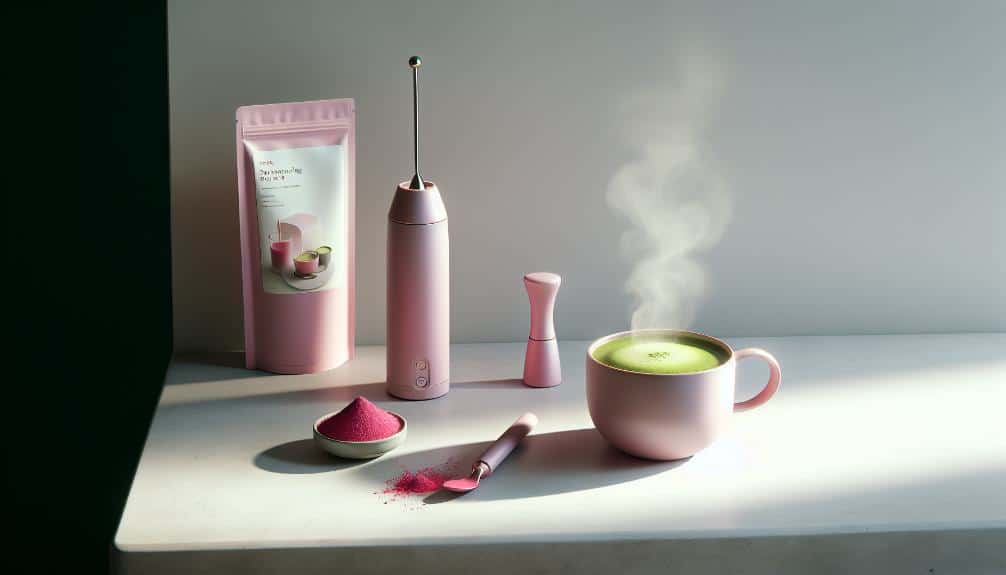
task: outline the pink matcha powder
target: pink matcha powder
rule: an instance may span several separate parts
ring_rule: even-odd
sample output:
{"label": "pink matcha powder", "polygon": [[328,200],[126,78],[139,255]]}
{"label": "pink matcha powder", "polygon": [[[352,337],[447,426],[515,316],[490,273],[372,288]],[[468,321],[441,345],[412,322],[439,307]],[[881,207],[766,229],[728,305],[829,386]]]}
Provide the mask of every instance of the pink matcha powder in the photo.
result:
{"label": "pink matcha powder", "polygon": [[[374,493],[384,496],[384,504],[394,501],[406,502],[414,497],[426,495],[440,490],[446,480],[457,475],[460,467],[458,458],[452,457],[444,463],[436,467],[426,467],[416,470],[403,469],[396,475],[386,481],[384,489]],[[426,502],[421,502],[419,507],[424,507]]]}
{"label": "pink matcha powder", "polygon": [[363,397],[358,397],[341,411],[325,420],[318,427],[319,431],[327,437],[342,441],[373,441],[387,438],[399,432],[402,426],[401,421],[390,413],[382,409]]}
{"label": "pink matcha powder", "polygon": [[440,489],[446,479],[444,475],[432,468],[426,468],[412,472],[405,470],[401,474],[387,482],[387,486],[382,493],[386,494],[401,495],[407,495],[431,493]]}

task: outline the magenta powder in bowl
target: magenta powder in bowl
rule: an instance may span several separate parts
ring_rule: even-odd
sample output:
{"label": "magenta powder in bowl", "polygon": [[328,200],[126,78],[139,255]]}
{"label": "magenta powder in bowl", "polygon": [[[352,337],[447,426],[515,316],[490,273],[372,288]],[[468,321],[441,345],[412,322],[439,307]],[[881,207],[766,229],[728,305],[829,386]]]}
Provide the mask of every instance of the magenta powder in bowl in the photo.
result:
{"label": "magenta powder in bowl", "polygon": [[318,430],[327,437],[339,441],[358,442],[375,441],[385,439],[399,432],[402,427],[402,422],[394,415],[382,409],[363,397],[357,397],[344,409],[322,421],[318,426]]}

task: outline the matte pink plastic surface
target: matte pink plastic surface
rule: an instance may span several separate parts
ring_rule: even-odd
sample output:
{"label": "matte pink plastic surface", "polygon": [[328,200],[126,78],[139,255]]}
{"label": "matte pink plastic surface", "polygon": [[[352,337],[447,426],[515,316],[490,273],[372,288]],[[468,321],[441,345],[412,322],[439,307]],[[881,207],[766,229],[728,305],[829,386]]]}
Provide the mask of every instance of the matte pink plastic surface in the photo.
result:
{"label": "matte pink plastic surface", "polygon": [[556,336],[554,328],[554,306],[558,289],[561,283],[561,277],[557,274],[546,272],[535,272],[524,275],[524,283],[529,297],[531,320],[529,337],[533,339],[542,340],[554,339]]}
{"label": "matte pink plastic surface", "polygon": [[[751,348],[735,352],[724,342],[702,334],[672,330],[645,330],[667,336],[682,335],[703,340],[723,350],[728,358],[724,363],[710,370],[681,374],[650,374],[623,370],[606,365],[593,358],[593,351],[608,341],[630,335],[634,332],[623,332],[600,338],[588,347],[586,359],[586,388],[589,412],[597,429],[606,440],[623,451],[640,457],[659,460],[672,460],[690,457],[716,440],[726,428],[733,412],[746,410],[766,403],[777,390],[781,381],[781,372],[777,361],[768,352]],[[771,376],[764,389],[752,399],[735,404],[735,380],[737,359],[750,356],[764,358],[770,367]]]}
{"label": "matte pink plastic surface", "polygon": [[520,442],[533,428],[538,422],[537,416],[531,412],[527,412],[518,418],[481,456],[479,460],[487,465],[488,470],[482,477],[488,477],[516,447]]}
{"label": "matte pink plastic surface", "polygon": [[[355,308],[355,112],[353,99],[328,100],[240,107],[236,112],[237,168],[244,310],[245,367],[286,374],[311,373],[334,368],[351,359],[354,351]],[[262,287],[260,245],[254,170],[244,146],[244,139],[254,139],[260,149],[298,148],[345,143],[348,149],[347,222],[345,244],[347,251],[344,286],[315,292],[290,295],[265,293]]]}
{"label": "matte pink plastic surface", "polygon": [[529,339],[526,348],[523,376],[524,385],[541,388],[557,386],[562,382],[561,366],[557,339],[543,340]]}
{"label": "matte pink plastic surface", "polygon": [[460,478],[448,480],[443,483],[443,487],[448,490],[460,493],[470,492],[479,486],[479,481],[477,481],[473,478],[469,477],[463,477],[465,478]]}
{"label": "matte pink plastic surface", "polygon": [[447,218],[447,213],[437,186],[432,182],[426,181],[424,190],[416,190],[408,188],[409,182],[402,182],[396,190],[389,212],[389,220],[398,223],[414,225],[437,223]]}
{"label": "matte pink plastic surface", "polygon": [[560,359],[554,326],[554,308],[557,292],[561,283],[561,276],[547,272],[535,272],[524,275],[524,282],[530,305],[530,332],[526,349],[523,376],[523,382],[530,387],[552,387],[560,384],[562,380]]}
{"label": "matte pink plastic surface", "polygon": [[391,395],[410,400],[433,399],[449,392],[450,327],[449,306],[449,239],[446,212],[437,187],[431,182],[426,182],[426,190],[411,190],[407,181],[398,186],[388,217],[387,304],[387,390]]}
{"label": "matte pink plastic surface", "polygon": [[763,360],[768,364],[770,371],[769,381],[763,389],[753,397],[747,400],[740,402],[734,403],[734,412],[740,412],[749,410],[764,404],[776,393],[781,382],[781,369],[777,360],[768,352],[759,348],[745,348],[735,352],[734,357],[739,361],[749,357],[756,357]]}

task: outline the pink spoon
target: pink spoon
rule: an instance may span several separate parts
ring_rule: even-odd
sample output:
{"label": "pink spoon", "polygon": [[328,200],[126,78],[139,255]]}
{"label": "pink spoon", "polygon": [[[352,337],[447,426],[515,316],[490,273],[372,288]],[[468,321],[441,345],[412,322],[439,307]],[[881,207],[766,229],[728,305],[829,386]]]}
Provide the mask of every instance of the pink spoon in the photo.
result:
{"label": "pink spoon", "polygon": [[495,469],[514,449],[538,422],[537,416],[532,413],[528,412],[521,416],[485,451],[474,465],[470,476],[446,481],[442,486],[446,489],[453,492],[463,493],[471,491],[478,487],[481,479],[490,475]]}

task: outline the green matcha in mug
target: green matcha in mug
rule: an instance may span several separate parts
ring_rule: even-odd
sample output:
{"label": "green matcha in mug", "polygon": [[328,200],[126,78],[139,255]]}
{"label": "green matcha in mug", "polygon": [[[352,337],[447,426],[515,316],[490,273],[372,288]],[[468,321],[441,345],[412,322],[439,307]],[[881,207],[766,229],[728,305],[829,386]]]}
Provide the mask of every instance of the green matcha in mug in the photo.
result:
{"label": "green matcha in mug", "polygon": [[[766,403],[775,393],[781,381],[781,372],[778,362],[770,353],[754,347],[735,351],[723,341],[697,332],[653,329],[618,333],[598,339],[588,348],[586,362],[586,387],[589,412],[596,428],[602,436],[619,449],[640,457],[661,460],[671,460],[689,457],[709,445],[724,432],[733,413],[748,410]],[[737,362],[746,358],[759,358],[767,364],[770,372],[768,382],[753,398],[735,402],[735,379]]]}

